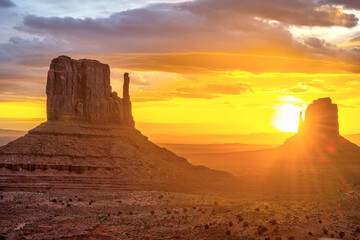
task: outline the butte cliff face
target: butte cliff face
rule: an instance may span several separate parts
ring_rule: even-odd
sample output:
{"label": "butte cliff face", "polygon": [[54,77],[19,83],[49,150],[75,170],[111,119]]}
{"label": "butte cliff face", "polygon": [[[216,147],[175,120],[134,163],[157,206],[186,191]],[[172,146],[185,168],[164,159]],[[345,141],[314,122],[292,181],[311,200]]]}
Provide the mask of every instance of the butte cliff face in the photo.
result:
{"label": "butte cliff face", "polygon": [[123,98],[119,98],[116,93],[111,91],[109,66],[94,60],[74,60],[65,56],[61,56],[52,60],[48,74],[46,91],[47,95],[47,110],[48,120],[30,131],[24,136],[0,148],[0,189],[37,190],[45,188],[52,189],[104,190],[167,189],[172,190],[219,189],[224,190],[234,179],[231,175],[224,172],[216,171],[200,166],[193,166],[184,159],[165,149],[158,146],[151,142],[134,127],[134,122],[131,112],[131,105],[129,91],[130,76],[125,72],[124,81]]}
{"label": "butte cliff face", "polygon": [[129,76],[125,72],[124,91],[123,98],[118,97],[117,93],[112,91],[110,84],[110,69],[107,64],[103,64],[95,60],[89,60],[85,59],[79,60],[74,60],[66,56],[61,56],[52,60],[48,73],[46,90],[47,98],[47,114],[48,120],[64,120],[68,119],[73,120],[86,121],[92,123],[116,123],[134,127],[134,122],[131,111],[131,105],[129,93]]}

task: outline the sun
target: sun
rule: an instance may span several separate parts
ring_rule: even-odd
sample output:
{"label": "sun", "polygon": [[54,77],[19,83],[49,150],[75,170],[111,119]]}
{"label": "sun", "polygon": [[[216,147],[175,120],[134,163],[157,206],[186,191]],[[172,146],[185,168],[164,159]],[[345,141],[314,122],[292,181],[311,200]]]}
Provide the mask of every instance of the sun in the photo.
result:
{"label": "sun", "polygon": [[296,132],[298,131],[300,110],[301,111],[305,109],[298,106],[291,104],[282,104],[277,107],[273,118],[272,125],[278,130],[284,132]]}

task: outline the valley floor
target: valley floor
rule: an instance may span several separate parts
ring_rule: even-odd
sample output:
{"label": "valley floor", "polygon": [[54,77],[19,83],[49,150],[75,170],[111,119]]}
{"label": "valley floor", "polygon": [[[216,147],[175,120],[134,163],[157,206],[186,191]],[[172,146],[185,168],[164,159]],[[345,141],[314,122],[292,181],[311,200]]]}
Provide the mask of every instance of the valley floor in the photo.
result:
{"label": "valley floor", "polygon": [[301,195],[249,195],[245,193],[230,196],[209,194],[192,194],[156,191],[124,191],[113,193],[94,192],[80,193],[52,193],[44,192],[0,192],[0,239],[287,239],[325,239],[329,238],[348,239],[360,239],[360,198],[359,191],[342,192],[329,196],[319,194]]}

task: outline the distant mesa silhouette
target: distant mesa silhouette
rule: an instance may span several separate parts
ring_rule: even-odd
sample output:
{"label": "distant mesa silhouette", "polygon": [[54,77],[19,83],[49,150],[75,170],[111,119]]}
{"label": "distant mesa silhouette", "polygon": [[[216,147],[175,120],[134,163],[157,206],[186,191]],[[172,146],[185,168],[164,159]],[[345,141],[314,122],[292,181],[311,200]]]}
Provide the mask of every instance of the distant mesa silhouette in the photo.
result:
{"label": "distant mesa silhouette", "polygon": [[300,113],[299,126],[298,134],[286,140],[284,144],[281,148],[288,152],[297,153],[297,157],[324,158],[337,158],[341,157],[346,158],[359,158],[360,149],[356,144],[352,143],[340,135],[339,132],[338,109],[337,104],[332,103],[332,99],[328,98],[321,98],[314,100],[312,104],[309,104],[305,112],[305,120],[302,120],[302,113]]}
{"label": "distant mesa silhouette", "polygon": [[223,190],[230,186],[234,178],[231,174],[219,171],[212,170],[202,166],[195,166],[168,150],[160,147],[151,142],[135,128],[135,123],[132,115],[129,88],[130,78],[128,73],[124,74],[123,98],[118,97],[116,92],[112,91],[110,84],[110,70],[109,66],[98,61],[85,59],[75,60],[65,56],[60,56],[52,60],[48,73],[46,90],[47,98],[47,114],[48,120],[30,131],[24,136],[0,148],[0,178],[5,170],[6,181],[0,181],[0,189],[13,189],[36,190],[47,188],[54,190],[70,189],[87,190],[162,189],[184,190],[203,189],[216,189]]}
{"label": "distant mesa silhouette", "polygon": [[326,138],[330,137],[331,138],[335,138],[339,136],[338,108],[336,104],[333,104],[331,99],[327,97],[328,98],[321,98],[314,100],[312,104],[309,104],[306,110],[305,114],[306,118],[304,122],[302,119],[302,112],[300,112],[299,131],[297,132],[301,135],[316,137],[318,136]]}

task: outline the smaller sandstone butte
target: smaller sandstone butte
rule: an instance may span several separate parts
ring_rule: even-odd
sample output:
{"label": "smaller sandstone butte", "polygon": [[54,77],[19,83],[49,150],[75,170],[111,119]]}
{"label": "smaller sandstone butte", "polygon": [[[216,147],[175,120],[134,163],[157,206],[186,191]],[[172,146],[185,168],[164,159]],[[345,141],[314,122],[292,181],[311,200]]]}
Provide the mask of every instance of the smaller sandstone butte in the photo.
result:
{"label": "smaller sandstone butte", "polygon": [[338,111],[337,104],[333,104],[331,98],[320,98],[313,101],[313,103],[308,106],[305,113],[305,121],[303,121],[300,112],[299,130],[299,134],[306,135],[318,135],[326,137],[339,137]]}
{"label": "smaller sandstone butte", "polygon": [[47,114],[48,120],[67,120],[65,119],[85,121],[98,124],[105,123],[116,123],[129,126],[134,127],[134,122],[131,111],[131,105],[129,93],[129,75],[125,72],[124,81],[124,95],[122,99],[118,97],[116,92],[112,92],[110,84],[110,69],[107,64],[103,64],[98,61],[85,59],[77,60],[72,59],[66,56],[61,56],[52,60],[48,73],[46,90],[47,98]]}
{"label": "smaller sandstone butte", "polygon": [[286,140],[284,144],[279,148],[284,150],[282,155],[290,154],[299,158],[311,158],[315,159],[318,158],[327,159],[331,158],[336,159],[341,158],[354,159],[359,157],[360,148],[343,137],[339,133],[338,110],[337,104],[334,104],[330,98],[320,98],[313,101],[313,103],[308,105],[305,114],[305,121],[302,120],[302,116],[300,113],[299,128],[298,133],[294,136]]}

